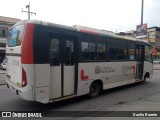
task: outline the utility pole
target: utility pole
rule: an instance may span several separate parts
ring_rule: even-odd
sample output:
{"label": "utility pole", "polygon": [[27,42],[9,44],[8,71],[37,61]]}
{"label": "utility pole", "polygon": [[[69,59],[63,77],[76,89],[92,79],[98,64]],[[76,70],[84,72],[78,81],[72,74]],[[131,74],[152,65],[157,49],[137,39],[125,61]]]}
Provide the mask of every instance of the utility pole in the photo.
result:
{"label": "utility pole", "polygon": [[23,11],[23,7],[22,10],[22,12],[24,12],[28,13],[28,20],[30,20],[30,13],[31,15],[34,14],[36,15],[36,13],[32,12],[30,12],[30,1],[29,4],[24,7],[28,8],[28,11]]}
{"label": "utility pole", "polygon": [[143,23],[143,8],[144,0],[142,0],[142,4],[141,11],[141,26]]}

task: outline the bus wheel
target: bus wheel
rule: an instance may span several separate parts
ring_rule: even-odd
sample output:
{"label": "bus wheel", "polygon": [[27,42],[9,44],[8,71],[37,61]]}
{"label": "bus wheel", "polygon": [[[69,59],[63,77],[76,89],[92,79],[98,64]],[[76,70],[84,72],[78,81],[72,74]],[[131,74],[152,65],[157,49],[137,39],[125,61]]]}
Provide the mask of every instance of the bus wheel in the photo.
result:
{"label": "bus wheel", "polygon": [[100,86],[99,82],[93,82],[90,87],[89,94],[89,98],[94,98],[98,96],[99,96],[101,90],[101,86]]}

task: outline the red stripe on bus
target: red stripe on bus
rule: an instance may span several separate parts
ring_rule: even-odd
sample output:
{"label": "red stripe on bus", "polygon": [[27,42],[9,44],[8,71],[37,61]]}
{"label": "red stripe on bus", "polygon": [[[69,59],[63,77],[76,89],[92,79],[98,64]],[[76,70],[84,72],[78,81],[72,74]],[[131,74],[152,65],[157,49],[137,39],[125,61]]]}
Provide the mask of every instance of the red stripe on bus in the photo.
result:
{"label": "red stripe on bus", "polygon": [[135,66],[132,66],[133,71],[135,72]]}
{"label": "red stripe on bus", "polygon": [[84,74],[84,70],[81,70],[81,80],[88,80],[88,76],[85,76]]}
{"label": "red stripe on bus", "polygon": [[136,73],[135,75],[136,69],[136,67],[134,66],[132,66],[133,72],[133,78],[136,78]]}
{"label": "red stripe on bus", "polygon": [[21,57],[22,61],[22,64],[33,64],[33,38],[34,28],[34,24],[33,23],[30,23],[26,24],[26,26],[23,39],[22,42],[22,59]]}
{"label": "red stripe on bus", "polygon": [[98,33],[92,30],[88,30],[80,29],[80,33],[81,32],[92,34],[97,35]]}

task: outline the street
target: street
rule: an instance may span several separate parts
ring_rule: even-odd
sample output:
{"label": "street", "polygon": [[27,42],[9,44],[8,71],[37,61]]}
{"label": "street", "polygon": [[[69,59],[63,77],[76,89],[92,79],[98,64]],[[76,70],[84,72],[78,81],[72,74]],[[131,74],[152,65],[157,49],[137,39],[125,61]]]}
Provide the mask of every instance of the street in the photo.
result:
{"label": "street", "polygon": [[20,118],[35,119],[74,120],[118,120],[160,120],[160,23],[160,16],[158,12],[160,9],[160,0],[120,0],[122,1],[115,0],[101,1],[97,0],[89,1],[77,0],[75,1],[71,0],[63,1],[59,0],[49,1],[46,0],[36,1],[19,0],[18,2],[10,0],[2,0],[0,10],[0,120],[4,118],[15,119]]}
{"label": "street", "polygon": [[[8,89],[6,85],[1,85],[0,88],[0,111],[47,111],[45,115],[51,115],[50,111],[159,111],[160,109],[160,75],[159,77],[160,70],[154,70],[154,75],[152,79],[147,79],[146,83],[144,84],[139,83],[137,84],[129,85],[112,89],[104,91],[101,96],[98,97],[93,99],[89,99],[85,96],[78,97],[76,98],[63,101],[55,103],[47,104],[43,104],[36,102],[34,102],[26,101],[21,98]],[[149,110],[148,108],[149,105]]]}

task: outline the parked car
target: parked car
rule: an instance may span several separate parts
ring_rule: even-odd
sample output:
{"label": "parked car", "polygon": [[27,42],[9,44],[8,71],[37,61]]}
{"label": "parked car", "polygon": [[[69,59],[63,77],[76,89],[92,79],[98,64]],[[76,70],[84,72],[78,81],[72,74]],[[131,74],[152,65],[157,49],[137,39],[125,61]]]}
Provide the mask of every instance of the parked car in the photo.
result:
{"label": "parked car", "polygon": [[160,59],[155,59],[154,58],[153,63],[160,63]]}
{"label": "parked car", "polygon": [[1,67],[2,70],[6,70],[6,60],[2,60],[4,61],[2,62],[0,67]]}

